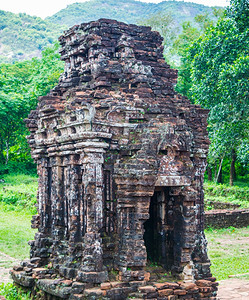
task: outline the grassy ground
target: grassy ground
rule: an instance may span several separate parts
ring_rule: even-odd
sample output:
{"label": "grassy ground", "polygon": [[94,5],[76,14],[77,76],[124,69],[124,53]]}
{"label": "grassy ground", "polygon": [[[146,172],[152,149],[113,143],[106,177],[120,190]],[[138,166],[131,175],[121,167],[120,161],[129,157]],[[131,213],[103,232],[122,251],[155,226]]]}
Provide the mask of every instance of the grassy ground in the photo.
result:
{"label": "grassy ground", "polygon": [[23,259],[29,257],[29,249],[28,240],[34,239],[35,230],[31,229],[30,224],[32,215],[36,213],[36,209],[34,205],[36,203],[37,185],[37,177],[23,174],[11,174],[9,175],[4,175],[3,182],[0,183],[0,251],[12,257],[19,259]]}
{"label": "grassy ground", "polygon": [[[208,241],[208,254],[212,264],[211,269],[213,274],[218,280],[227,279],[229,275],[245,274],[249,272],[249,227],[241,228],[239,229],[231,227],[226,229],[209,229],[205,231],[206,236]],[[247,274],[246,276],[240,278],[248,278]]]}
{"label": "grassy ground", "polygon": [[30,247],[27,242],[33,239],[36,230],[30,228],[30,223],[32,215],[30,211],[23,210],[21,211],[14,211],[6,210],[6,206],[0,204],[0,251],[12,257],[19,259],[29,258],[29,251]]}

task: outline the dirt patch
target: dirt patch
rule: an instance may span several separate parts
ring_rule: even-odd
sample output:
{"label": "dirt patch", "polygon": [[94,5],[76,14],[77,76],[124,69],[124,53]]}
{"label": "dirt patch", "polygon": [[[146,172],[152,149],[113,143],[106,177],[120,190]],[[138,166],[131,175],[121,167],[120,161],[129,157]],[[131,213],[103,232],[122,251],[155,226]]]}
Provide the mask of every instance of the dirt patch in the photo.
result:
{"label": "dirt patch", "polygon": [[209,236],[208,239],[208,247],[210,255],[211,260],[212,262],[212,258],[216,258],[219,253],[219,257],[226,255],[232,257],[241,255],[245,255],[247,252],[249,255],[249,236],[236,236],[233,234],[225,234],[222,236],[223,235],[212,236],[214,237]]}
{"label": "dirt patch", "polygon": [[238,279],[232,278],[234,279],[223,280],[219,282],[218,293],[218,299],[223,300],[227,299],[240,300],[248,300],[249,298],[249,280]]}
{"label": "dirt patch", "polygon": [[0,252],[0,283],[7,283],[12,281],[9,275],[9,272],[13,265],[18,263],[20,261],[16,259],[5,254],[4,253]]}
{"label": "dirt patch", "polygon": [[249,237],[236,237],[238,238],[232,237],[232,238],[228,236],[229,237],[223,236],[225,237],[215,239],[215,243],[222,245],[235,245],[239,244],[240,245],[245,245],[243,246],[247,245],[248,247],[249,243]]}

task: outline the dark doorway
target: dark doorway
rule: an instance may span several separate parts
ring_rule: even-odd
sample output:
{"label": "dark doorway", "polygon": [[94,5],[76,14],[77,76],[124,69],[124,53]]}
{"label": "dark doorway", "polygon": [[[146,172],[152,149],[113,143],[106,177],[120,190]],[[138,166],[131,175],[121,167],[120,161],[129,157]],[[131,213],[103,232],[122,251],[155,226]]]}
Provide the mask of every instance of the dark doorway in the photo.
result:
{"label": "dark doorway", "polygon": [[162,266],[165,270],[169,271],[173,265],[174,261],[174,230],[173,207],[170,207],[173,205],[170,200],[169,194],[170,188],[165,188],[159,191],[155,191],[154,195],[151,198],[149,211],[150,217],[144,224],[145,233],[144,234],[144,239],[147,252],[147,257],[149,262],[158,264]]}

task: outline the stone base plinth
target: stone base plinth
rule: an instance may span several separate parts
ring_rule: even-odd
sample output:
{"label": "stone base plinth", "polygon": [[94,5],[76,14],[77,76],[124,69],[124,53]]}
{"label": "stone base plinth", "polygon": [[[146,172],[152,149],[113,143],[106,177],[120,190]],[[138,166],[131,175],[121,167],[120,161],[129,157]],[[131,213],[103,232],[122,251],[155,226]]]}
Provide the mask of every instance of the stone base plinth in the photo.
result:
{"label": "stone base plinth", "polygon": [[[80,281],[66,279],[61,277],[52,270],[43,268],[35,268],[32,270],[18,267],[11,271],[11,275],[15,283],[20,286],[27,288],[31,291],[31,299],[42,300],[71,299],[107,299],[117,300],[134,299],[153,299],[166,300],[189,299],[216,299],[216,293],[218,284],[213,277],[202,280],[197,280],[195,283],[191,282],[185,283],[180,281],[176,282],[153,282],[149,280],[124,282],[120,281],[108,281],[100,283],[96,283],[96,281],[88,282],[88,283]],[[101,274],[95,277],[103,276],[104,272],[100,272]]]}

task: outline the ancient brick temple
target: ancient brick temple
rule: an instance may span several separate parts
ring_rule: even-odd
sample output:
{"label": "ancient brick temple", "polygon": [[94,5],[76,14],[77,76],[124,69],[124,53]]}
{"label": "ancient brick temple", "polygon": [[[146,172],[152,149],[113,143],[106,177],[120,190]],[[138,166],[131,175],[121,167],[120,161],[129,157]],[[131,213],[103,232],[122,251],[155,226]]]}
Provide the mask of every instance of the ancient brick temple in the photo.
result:
{"label": "ancient brick temple", "polygon": [[206,122],[208,111],[190,103],[188,99],[174,92],[178,72],[170,68],[163,58],[162,37],[148,27],[129,25],[112,20],[102,19],[98,21],[74,26],[60,37],[62,59],[65,63],[65,69],[57,86],[46,96],[40,98],[37,109],[30,114],[27,124],[30,131],[29,141],[38,169],[39,180],[38,199],[38,215],[33,217],[32,225],[39,229],[31,246],[31,259],[13,268],[12,277],[17,284],[33,289],[36,299],[50,299],[58,297],[68,299],[125,299],[129,297],[148,299],[215,299],[217,285],[210,272],[210,262],[207,256],[206,241],[203,231],[203,180],[209,143],[206,128]]}

